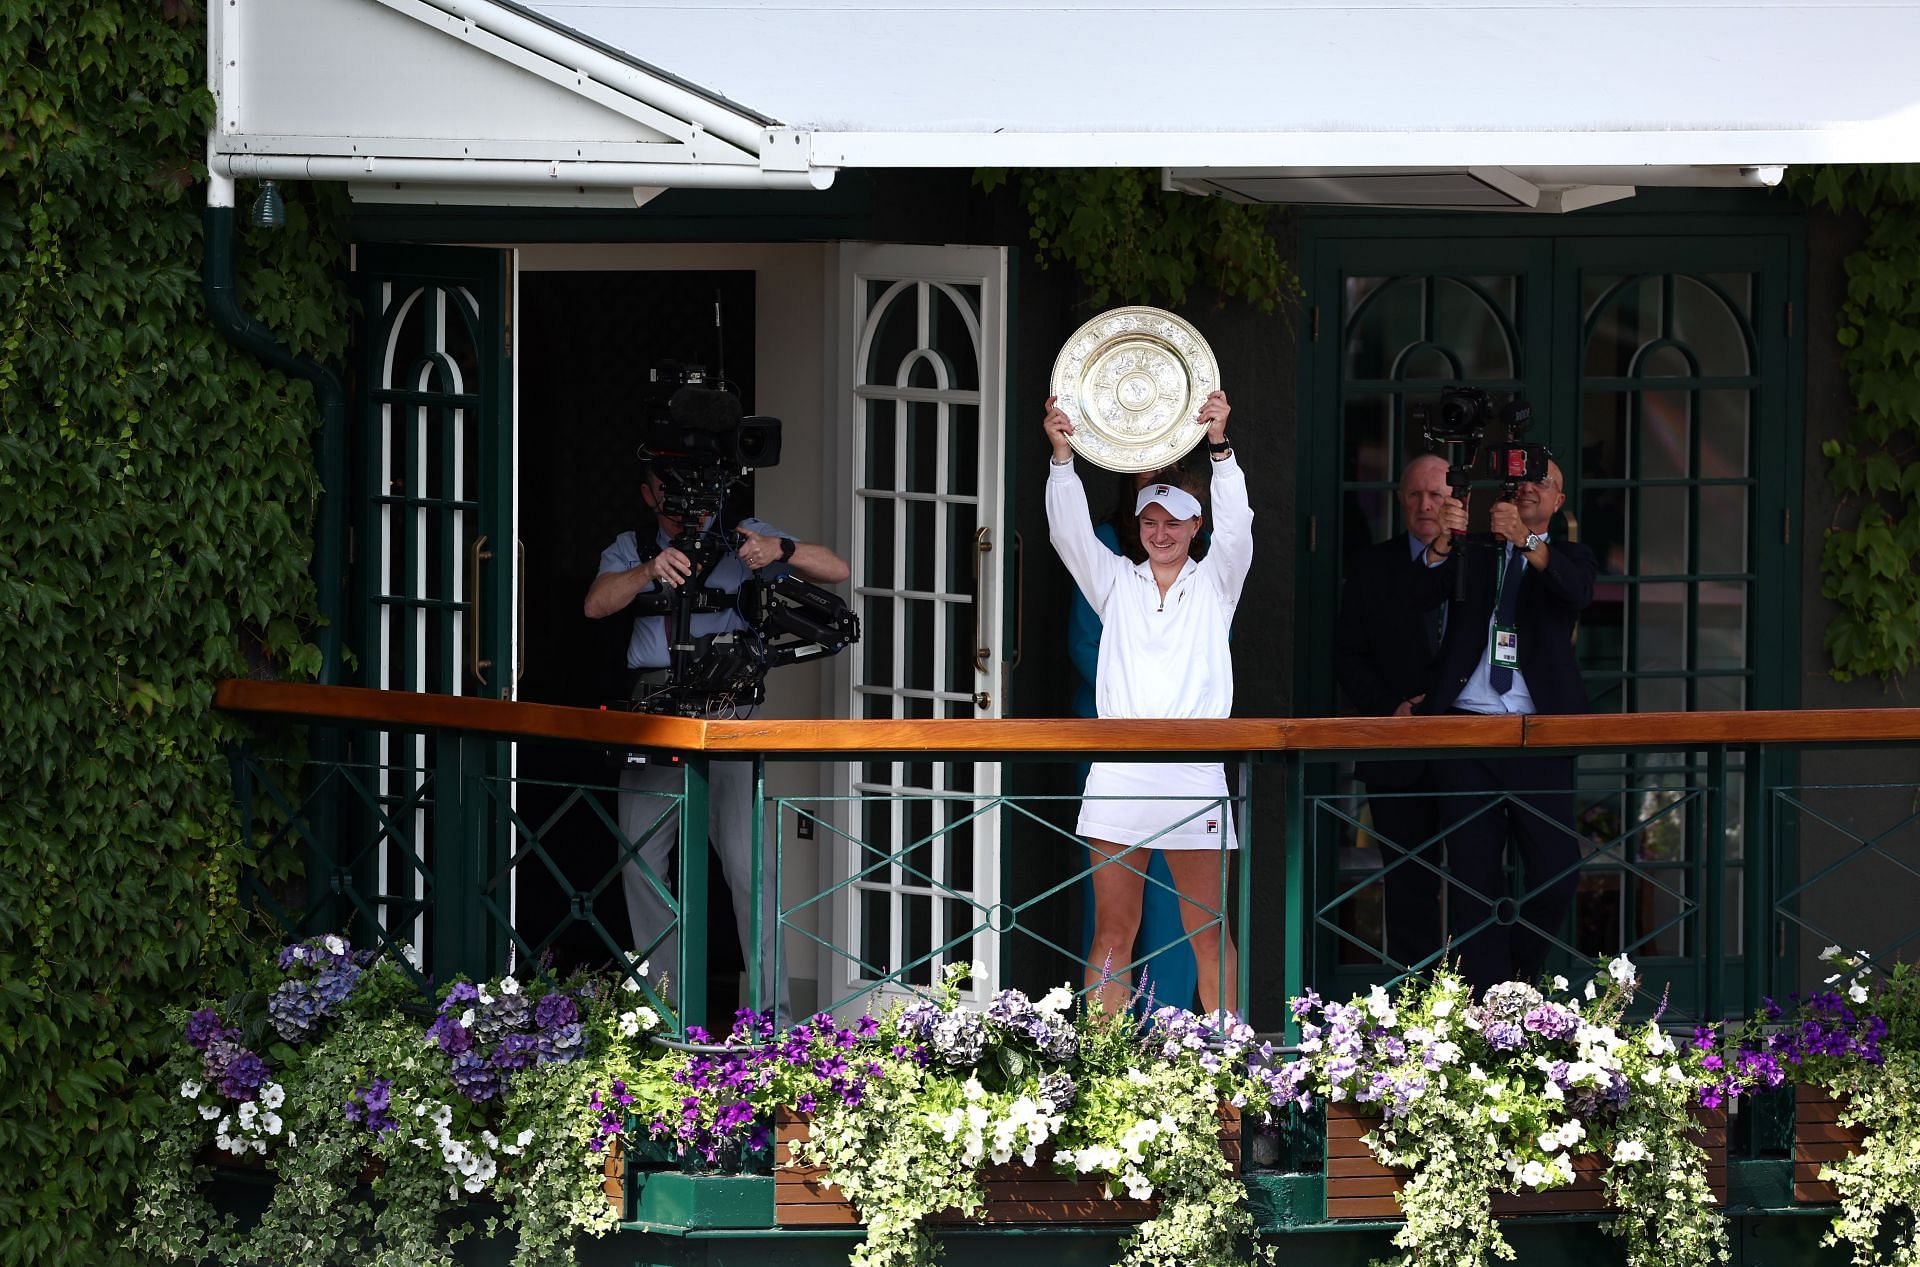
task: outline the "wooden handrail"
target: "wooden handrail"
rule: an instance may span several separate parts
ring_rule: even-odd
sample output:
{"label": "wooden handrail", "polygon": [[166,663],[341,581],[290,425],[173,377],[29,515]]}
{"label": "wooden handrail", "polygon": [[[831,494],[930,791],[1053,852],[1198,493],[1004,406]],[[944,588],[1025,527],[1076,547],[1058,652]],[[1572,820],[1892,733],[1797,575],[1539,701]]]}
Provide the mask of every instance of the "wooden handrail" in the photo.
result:
{"label": "wooden handrail", "polygon": [[1043,719],[890,719],[705,721],[598,709],[358,688],[226,679],[216,688],[215,707],[249,715],[415,729],[446,729],[510,737],[716,753],[803,753],[852,757],[867,753],[1204,753],[1306,751],[1435,751],[1508,748],[1657,747],[1764,744],[1827,744],[1920,741],[1920,708],[1481,717],[1226,719],[1211,720]]}

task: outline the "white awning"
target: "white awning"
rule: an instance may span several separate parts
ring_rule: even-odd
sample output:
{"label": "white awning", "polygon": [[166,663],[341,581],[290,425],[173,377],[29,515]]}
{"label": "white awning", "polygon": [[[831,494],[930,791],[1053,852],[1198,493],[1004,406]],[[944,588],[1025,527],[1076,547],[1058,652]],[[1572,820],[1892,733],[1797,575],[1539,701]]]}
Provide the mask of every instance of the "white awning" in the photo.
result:
{"label": "white awning", "polygon": [[221,175],[330,177],[405,191],[420,183],[545,191],[554,202],[636,186],[823,187],[837,168],[1145,166],[1166,168],[1173,186],[1258,200],[1575,209],[1651,184],[1770,184],[1784,164],[1920,161],[1920,1],[1760,3],[1602,0],[1349,0],[1201,0],[1191,6],[1136,0],[968,3],[844,0],[327,0],[238,0],[210,6],[212,79],[220,107],[211,160]]}
{"label": "white awning", "polygon": [[229,0],[209,5],[209,72],[217,109],[208,162],[217,176],[345,180],[388,190],[417,187],[519,190],[523,201],[590,202],[612,190],[620,199],[638,199],[664,185],[740,188],[825,188],[833,171],[810,166],[796,145],[771,143],[773,119],[522,10],[488,0]]}
{"label": "white awning", "polygon": [[1759,166],[1835,162],[1887,162],[1920,159],[1920,2],[1733,3],[1722,0],[1493,0],[1489,3],[1406,0],[1196,0],[1192,5],[1141,0],[943,3],[859,0],[645,0],[526,0],[534,10],[809,133],[813,162],[842,167],[1007,166],[1328,167]]}

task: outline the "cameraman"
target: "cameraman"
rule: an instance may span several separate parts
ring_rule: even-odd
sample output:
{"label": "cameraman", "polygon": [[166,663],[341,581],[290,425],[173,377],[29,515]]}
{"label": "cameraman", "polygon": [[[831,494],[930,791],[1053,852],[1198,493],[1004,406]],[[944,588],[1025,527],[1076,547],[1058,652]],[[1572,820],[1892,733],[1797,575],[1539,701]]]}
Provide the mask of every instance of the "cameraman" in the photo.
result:
{"label": "cameraman", "polygon": [[[624,612],[640,594],[683,586],[694,573],[694,563],[672,543],[689,528],[682,517],[664,512],[665,485],[651,463],[642,460],[642,496],[654,531],[641,543],[647,525],[620,534],[602,554],[598,573],[584,599],[584,615],[596,620]],[[708,828],[730,890],[745,963],[751,965],[751,817],[755,812],[751,762],[713,762],[710,767]],[[807,581],[832,585],[850,579],[850,565],[825,546],[801,542],[764,521],[748,517],[738,525],[742,543],[717,561],[703,586],[735,594],[753,572],[791,570]],[[669,924],[672,914],[638,866],[627,863],[623,879],[635,950],[678,964],[677,932],[669,933],[651,953],[647,949]],[[644,615],[634,618],[626,655],[627,668],[637,671],[633,697],[640,699],[665,682],[669,658],[669,615]],[[680,791],[682,771],[671,765],[626,766],[621,775],[622,789],[660,793]],[[675,810],[640,850],[640,859],[664,882],[679,832]],[[620,830],[633,841],[651,825],[659,801],[648,796],[620,797]],[[692,633],[697,638],[746,629],[746,621],[732,609],[692,614]],[[759,961],[764,975],[772,962],[777,926],[777,894],[768,892]],[[774,998],[778,1023],[791,1019],[788,983],[784,963]],[[763,998],[769,982],[762,976]]]}
{"label": "cameraman", "polygon": [[[1450,602],[1434,683],[1416,709],[1420,714],[1572,714],[1592,711],[1575,657],[1574,636],[1579,615],[1592,601],[1596,569],[1593,554],[1578,542],[1550,540],[1549,523],[1565,501],[1563,473],[1551,460],[1541,481],[1518,481],[1511,498],[1490,507],[1491,546],[1462,548],[1468,522],[1465,502],[1449,495],[1441,510],[1442,531],[1428,544],[1415,602],[1424,611]],[[1517,754],[1434,764],[1439,790],[1483,797],[1494,805],[1479,813],[1473,796],[1453,796],[1446,815],[1460,821],[1448,832],[1449,920],[1464,976],[1477,991],[1502,981],[1537,979],[1573,905],[1581,850],[1573,825],[1573,758]],[[1504,857],[1510,841],[1518,851],[1524,897],[1516,916],[1506,899]],[[1465,599],[1455,599],[1455,569],[1466,567]],[[1469,937],[1461,935],[1491,919],[1487,927]]]}

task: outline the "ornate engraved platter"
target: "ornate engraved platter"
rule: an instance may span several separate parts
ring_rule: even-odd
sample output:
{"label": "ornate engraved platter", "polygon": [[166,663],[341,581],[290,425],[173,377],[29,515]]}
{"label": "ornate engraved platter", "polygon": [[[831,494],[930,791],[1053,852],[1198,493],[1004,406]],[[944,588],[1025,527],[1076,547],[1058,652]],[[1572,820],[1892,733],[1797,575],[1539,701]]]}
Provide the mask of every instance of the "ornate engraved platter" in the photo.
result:
{"label": "ornate engraved platter", "polygon": [[1207,395],[1220,386],[1217,364],[1209,346],[1191,325],[1168,311],[1136,305],[1110,310],[1085,323],[1067,342],[1052,369],[1051,392],[1076,429],[1069,442],[1078,454],[1100,467],[1121,472],[1150,471],[1172,463],[1192,449],[1206,434],[1194,418]]}

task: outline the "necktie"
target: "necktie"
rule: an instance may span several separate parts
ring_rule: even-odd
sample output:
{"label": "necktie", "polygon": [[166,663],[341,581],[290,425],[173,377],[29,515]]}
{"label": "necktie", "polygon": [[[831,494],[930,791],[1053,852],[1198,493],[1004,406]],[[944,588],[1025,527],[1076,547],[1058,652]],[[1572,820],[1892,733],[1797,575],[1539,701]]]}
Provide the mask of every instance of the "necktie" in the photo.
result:
{"label": "necktie", "polygon": [[[1526,566],[1524,555],[1509,544],[1506,548],[1507,561],[1498,585],[1495,622],[1499,626],[1514,628],[1517,616],[1517,597],[1522,573]],[[1495,663],[1490,669],[1489,683],[1496,692],[1505,695],[1512,687],[1513,669]]]}

